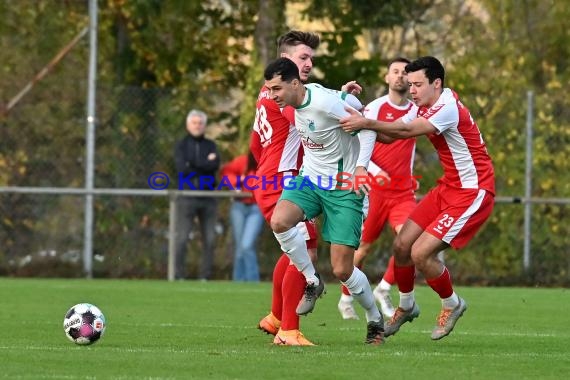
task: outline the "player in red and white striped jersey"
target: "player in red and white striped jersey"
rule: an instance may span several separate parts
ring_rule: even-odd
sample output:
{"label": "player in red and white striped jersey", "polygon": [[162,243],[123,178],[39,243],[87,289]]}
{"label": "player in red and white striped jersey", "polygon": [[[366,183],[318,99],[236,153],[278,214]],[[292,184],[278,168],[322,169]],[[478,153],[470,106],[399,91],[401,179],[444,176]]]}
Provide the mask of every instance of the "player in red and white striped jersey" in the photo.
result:
{"label": "player in red and white striped jersey", "polygon": [[[376,142],[368,168],[372,183],[376,184],[369,193],[369,206],[368,215],[363,224],[360,245],[355,253],[354,262],[355,266],[361,268],[373,242],[377,240],[387,221],[397,235],[404,223],[416,205],[415,195],[416,183],[412,175],[415,147],[415,139],[402,139],[389,144]],[[376,120],[391,122],[396,120],[405,115],[414,104],[408,99],[408,85],[405,67],[410,62],[407,58],[398,57],[389,62],[385,79],[388,89],[388,94],[374,100],[366,106],[363,113],[365,117]],[[374,294],[381,306],[382,312],[389,318],[393,317],[394,311],[389,294],[391,286],[395,283],[394,272],[394,259],[392,255],[389,260],[386,270],[381,281],[374,290]],[[338,309],[344,319],[358,319],[350,293],[346,287],[342,286],[342,294],[338,304]]]}
{"label": "player in red and white striped jersey", "polygon": [[405,68],[414,106],[405,116],[392,123],[369,120],[356,113],[340,121],[345,130],[374,129],[378,134],[378,138],[386,142],[394,140],[426,135],[437,151],[444,173],[437,186],[430,190],[412,213],[394,242],[395,274],[400,293],[399,305],[394,315],[385,325],[385,336],[395,334],[404,323],[411,321],[419,315],[419,309],[414,296],[414,281],[416,268],[423,274],[428,284],[441,298],[442,308],[431,336],[435,341],[448,335],[467,308],[466,302],[454,292],[450,273],[437,256],[438,252],[450,246],[456,249],[464,247],[489,217],[494,205],[495,182],[493,165],[478,127],[467,108],[463,105],[456,93],[444,87],[445,71],[440,61],[433,57],[427,56],[415,60]]}

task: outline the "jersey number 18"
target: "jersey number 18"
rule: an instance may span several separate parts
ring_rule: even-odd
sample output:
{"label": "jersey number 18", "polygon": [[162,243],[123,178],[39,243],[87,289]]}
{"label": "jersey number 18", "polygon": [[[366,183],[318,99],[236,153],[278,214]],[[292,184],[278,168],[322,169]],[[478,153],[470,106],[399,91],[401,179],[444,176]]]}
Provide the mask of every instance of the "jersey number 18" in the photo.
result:
{"label": "jersey number 18", "polygon": [[260,137],[261,144],[264,145],[271,140],[272,135],[273,131],[271,126],[267,119],[267,113],[265,108],[266,107],[262,106],[256,110],[256,114],[255,121],[253,127],[254,131],[258,133]]}

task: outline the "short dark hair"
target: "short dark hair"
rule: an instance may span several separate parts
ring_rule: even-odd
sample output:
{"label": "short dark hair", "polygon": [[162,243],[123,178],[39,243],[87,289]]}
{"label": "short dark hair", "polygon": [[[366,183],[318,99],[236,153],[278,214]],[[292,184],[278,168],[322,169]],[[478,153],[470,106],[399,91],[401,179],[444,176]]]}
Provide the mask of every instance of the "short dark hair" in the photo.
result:
{"label": "short dark hair", "polygon": [[265,80],[270,80],[277,76],[281,76],[281,79],[286,82],[290,82],[294,79],[300,80],[300,76],[299,69],[295,63],[291,60],[285,57],[281,57],[269,63],[266,67],[264,72],[264,76]]}
{"label": "short dark hair", "polygon": [[430,56],[425,56],[417,59],[405,66],[405,71],[409,73],[411,72],[415,72],[420,70],[424,70],[425,75],[428,79],[430,85],[435,79],[440,78],[442,83],[442,87],[444,87],[445,73],[444,67],[438,59],[434,57]]}
{"label": "short dark hair", "polygon": [[320,36],[314,33],[308,32],[304,32],[296,30],[292,30],[280,36],[277,41],[278,54],[287,52],[288,49],[295,46],[303,44],[308,46],[314,50],[316,50],[320,43]]}
{"label": "short dark hair", "polygon": [[389,61],[387,65],[387,69],[389,70],[392,64],[395,63],[405,63],[406,65],[411,63],[412,62],[408,59],[403,57],[396,57]]}

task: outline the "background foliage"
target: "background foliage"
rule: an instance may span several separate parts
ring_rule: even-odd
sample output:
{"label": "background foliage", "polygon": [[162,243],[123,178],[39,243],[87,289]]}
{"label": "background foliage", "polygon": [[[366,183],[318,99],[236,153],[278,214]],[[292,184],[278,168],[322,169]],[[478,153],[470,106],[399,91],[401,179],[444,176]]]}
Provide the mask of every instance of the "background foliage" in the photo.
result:
{"label": "background foliage", "polygon": [[[522,196],[524,191],[526,97],[529,90],[535,94],[533,195],[537,197],[570,197],[569,143],[570,137],[570,100],[562,86],[570,81],[569,58],[570,35],[564,26],[570,12],[562,1],[423,0],[370,3],[354,0],[321,1],[275,0],[167,0],[99,0],[96,160],[96,187],[145,188],[147,176],[154,171],[173,173],[172,146],[183,134],[184,117],[190,108],[204,109],[210,117],[209,135],[218,141],[225,160],[246,150],[263,66],[275,56],[275,37],[293,27],[318,32],[324,40],[316,61],[315,80],[333,88],[355,78],[366,88],[361,99],[368,102],[385,91],[382,78],[387,60],[397,55],[408,56],[435,55],[443,61],[447,70],[446,84],[458,92],[479,124],[495,163],[498,196]],[[85,38],[7,114],[3,113],[0,120],[0,186],[46,186],[81,187],[84,181],[85,101],[89,39]],[[532,272],[525,274],[521,265],[523,214],[521,205],[498,204],[488,225],[464,251],[446,256],[459,281],[484,283],[569,284],[570,244],[567,206],[543,204],[533,206]],[[0,5],[0,103],[5,106],[88,22],[87,1],[1,0]],[[71,254],[82,247],[82,198],[71,196],[38,196],[0,193],[0,273],[35,274],[39,271],[16,265],[26,257],[43,256],[40,267],[45,269],[50,250]],[[96,253],[106,258],[100,268],[100,275],[162,277],[168,220],[166,199],[124,197],[100,197],[96,199]],[[418,141],[416,173],[423,177],[420,193],[424,193],[442,172],[431,145],[423,138]],[[369,261],[369,273],[373,279],[384,264],[391,238],[387,233],[376,245],[376,254]],[[267,233],[261,244],[264,273],[269,274],[276,245]],[[221,277],[226,275],[228,237],[226,233],[220,237],[217,266]],[[228,204],[223,204],[219,216],[224,224]],[[329,257],[324,246],[320,256],[324,266]]]}

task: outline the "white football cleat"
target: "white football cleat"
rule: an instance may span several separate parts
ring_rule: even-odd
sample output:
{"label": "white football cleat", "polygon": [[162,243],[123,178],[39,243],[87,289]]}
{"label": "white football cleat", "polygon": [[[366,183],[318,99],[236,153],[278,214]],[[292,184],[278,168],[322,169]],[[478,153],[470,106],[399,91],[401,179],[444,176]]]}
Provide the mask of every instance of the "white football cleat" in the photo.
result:
{"label": "white football cleat", "polygon": [[351,301],[344,301],[341,299],[338,304],[338,309],[341,315],[344,320],[359,320],[359,316],[357,315],[355,310]]}
{"label": "white football cleat", "polygon": [[395,312],[391,299],[389,290],[383,290],[378,286],[372,291],[376,299],[380,304],[382,313],[389,319],[393,317]]}

